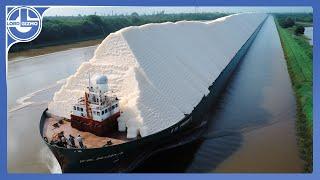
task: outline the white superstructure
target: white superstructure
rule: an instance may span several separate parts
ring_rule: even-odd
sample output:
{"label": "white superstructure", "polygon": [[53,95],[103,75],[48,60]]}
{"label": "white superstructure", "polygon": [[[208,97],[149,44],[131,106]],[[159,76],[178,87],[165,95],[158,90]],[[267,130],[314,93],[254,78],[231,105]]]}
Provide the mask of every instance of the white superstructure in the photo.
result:
{"label": "white superstructure", "polygon": [[105,75],[101,75],[96,77],[94,85],[90,82],[90,77],[87,89],[87,90],[84,95],[78,99],[77,103],[73,105],[73,109],[71,114],[75,115],[76,116],[83,117],[97,121],[101,122],[112,116],[120,111],[118,106],[119,102],[118,98],[115,96],[110,96],[108,93],[108,81],[106,76]]}

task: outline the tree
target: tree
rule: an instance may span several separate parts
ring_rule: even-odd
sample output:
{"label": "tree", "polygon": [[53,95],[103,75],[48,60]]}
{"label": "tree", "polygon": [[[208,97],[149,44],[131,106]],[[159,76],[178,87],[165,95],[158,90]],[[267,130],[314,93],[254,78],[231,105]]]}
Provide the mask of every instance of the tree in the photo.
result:
{"label": "tree", "polygon": [[103,26],[104,28],[104,23],[101,18],[100,16],[94,15],[89,15],[87,18],[88,20],[98,26],[101,30],[104,35],[105,35],[105,32]]}
{"label": "tree", "polygon": [[299,35],[304,34],[305,28],[302,26],[300,25],[296,27],[294,33],[295,31],[295,35]]}
{"label": "tree", "polygon": [[135,12],[134,11],[131,15],[133,25],[134,24],[139,25],[140,21],[139,14]]}
{"label": "tree", "polygon": [[283,18],[280,22],[280,25],[284,28],[286,28],[291,27],[295,25],[295,21],[290,17],[288,17],[284,20]]}
{"label": "tree", "polygon": [[139,14],[136,12],[134,12],[130,15],[134,17],[139,17]]}
{"label": "tree", "polygon": [[286,22],[288,27],[291,27],[295,25],[295,22],[292,18],[288,17],[287,19],[286,17]]}

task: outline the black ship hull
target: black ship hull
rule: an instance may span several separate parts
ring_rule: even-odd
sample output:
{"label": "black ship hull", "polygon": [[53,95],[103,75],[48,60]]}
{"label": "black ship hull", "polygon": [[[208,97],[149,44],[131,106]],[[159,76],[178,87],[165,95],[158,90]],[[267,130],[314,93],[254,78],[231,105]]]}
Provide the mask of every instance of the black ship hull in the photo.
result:
{"label": "black ship hull", "polygon": [[[207,121],[203,116],[208,112],[209,108],[217,102],[219,96],[227,84],[228,80],[247,51],[264,23],[265,19],[257,28],[255,31],[241,48],[215,81],[209,88],[210,92],[207,96],[204,96],[198,105],[194,109],[191,114],[186,115],[183,119],[176,124],[168,128],[157,133],[121,144],[106,147],[86,149],[69,149],[52,145],[46,142],[45,142],[57,159],[63,172],[127,172],[132,170],[141,162],[156,152],[166,149],[182,145],[193,141],[197,139],[202,135],[206,128]],[[43,138],[43,129],[47,116],[46,111],[43,112],[40,123],[40,133]]]}

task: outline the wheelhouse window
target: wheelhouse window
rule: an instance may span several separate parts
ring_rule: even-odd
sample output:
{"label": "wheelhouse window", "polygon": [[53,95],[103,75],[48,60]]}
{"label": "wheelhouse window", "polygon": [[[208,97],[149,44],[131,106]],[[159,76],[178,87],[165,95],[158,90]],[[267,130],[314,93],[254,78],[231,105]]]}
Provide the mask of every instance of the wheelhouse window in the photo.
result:
{"label": "wheelhouse window", "polygon": [[83,112],[83,108],[80,108],[81,112]]}
{"label": "wheelhouse window", "polygon": [[73,105],[73,109],[76,110],[76,107],[74,106]]}
{"label": "wheelhouse window", "polygon": [[97,112],[97,116],[100,116],[100,112]]}
{"label": "wheelhouse window", "polygon": [[80,109],[81,108],[77,107],[77,111],[80,111]]}
{"label": "wheelhouse window", "polygon": [[101,114],[104,115],[104,111],[103,110]]}

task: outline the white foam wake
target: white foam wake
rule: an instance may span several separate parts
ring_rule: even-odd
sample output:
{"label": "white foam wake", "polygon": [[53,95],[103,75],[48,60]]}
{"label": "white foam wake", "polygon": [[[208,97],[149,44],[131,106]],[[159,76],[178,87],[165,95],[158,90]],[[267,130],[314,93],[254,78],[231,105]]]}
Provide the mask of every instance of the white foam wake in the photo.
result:
{"label": "white foam wake", "polygon": [[62,79],[53,84],[44,88],[40,89],[26,95],[21,97],[16,100],[16,105],[9,109],[8,112],[11,113],[26,107],[30,105],[37,104],[39,104],[48,103],[49,99],[45,99],[41,101],[33,101],[32,98],[37,96],[38,95],[58,86],[60,86],[66,82],[66,79]]}
{"label": "white foam wake", "polygon": [[46,164],[47,168],[49,169],[50,173],[57,174],[61,174],[62,172],[61,168],[57,160],[53,154],[48,147],[45,146],[41,151],[40,156],[42,163]]}

